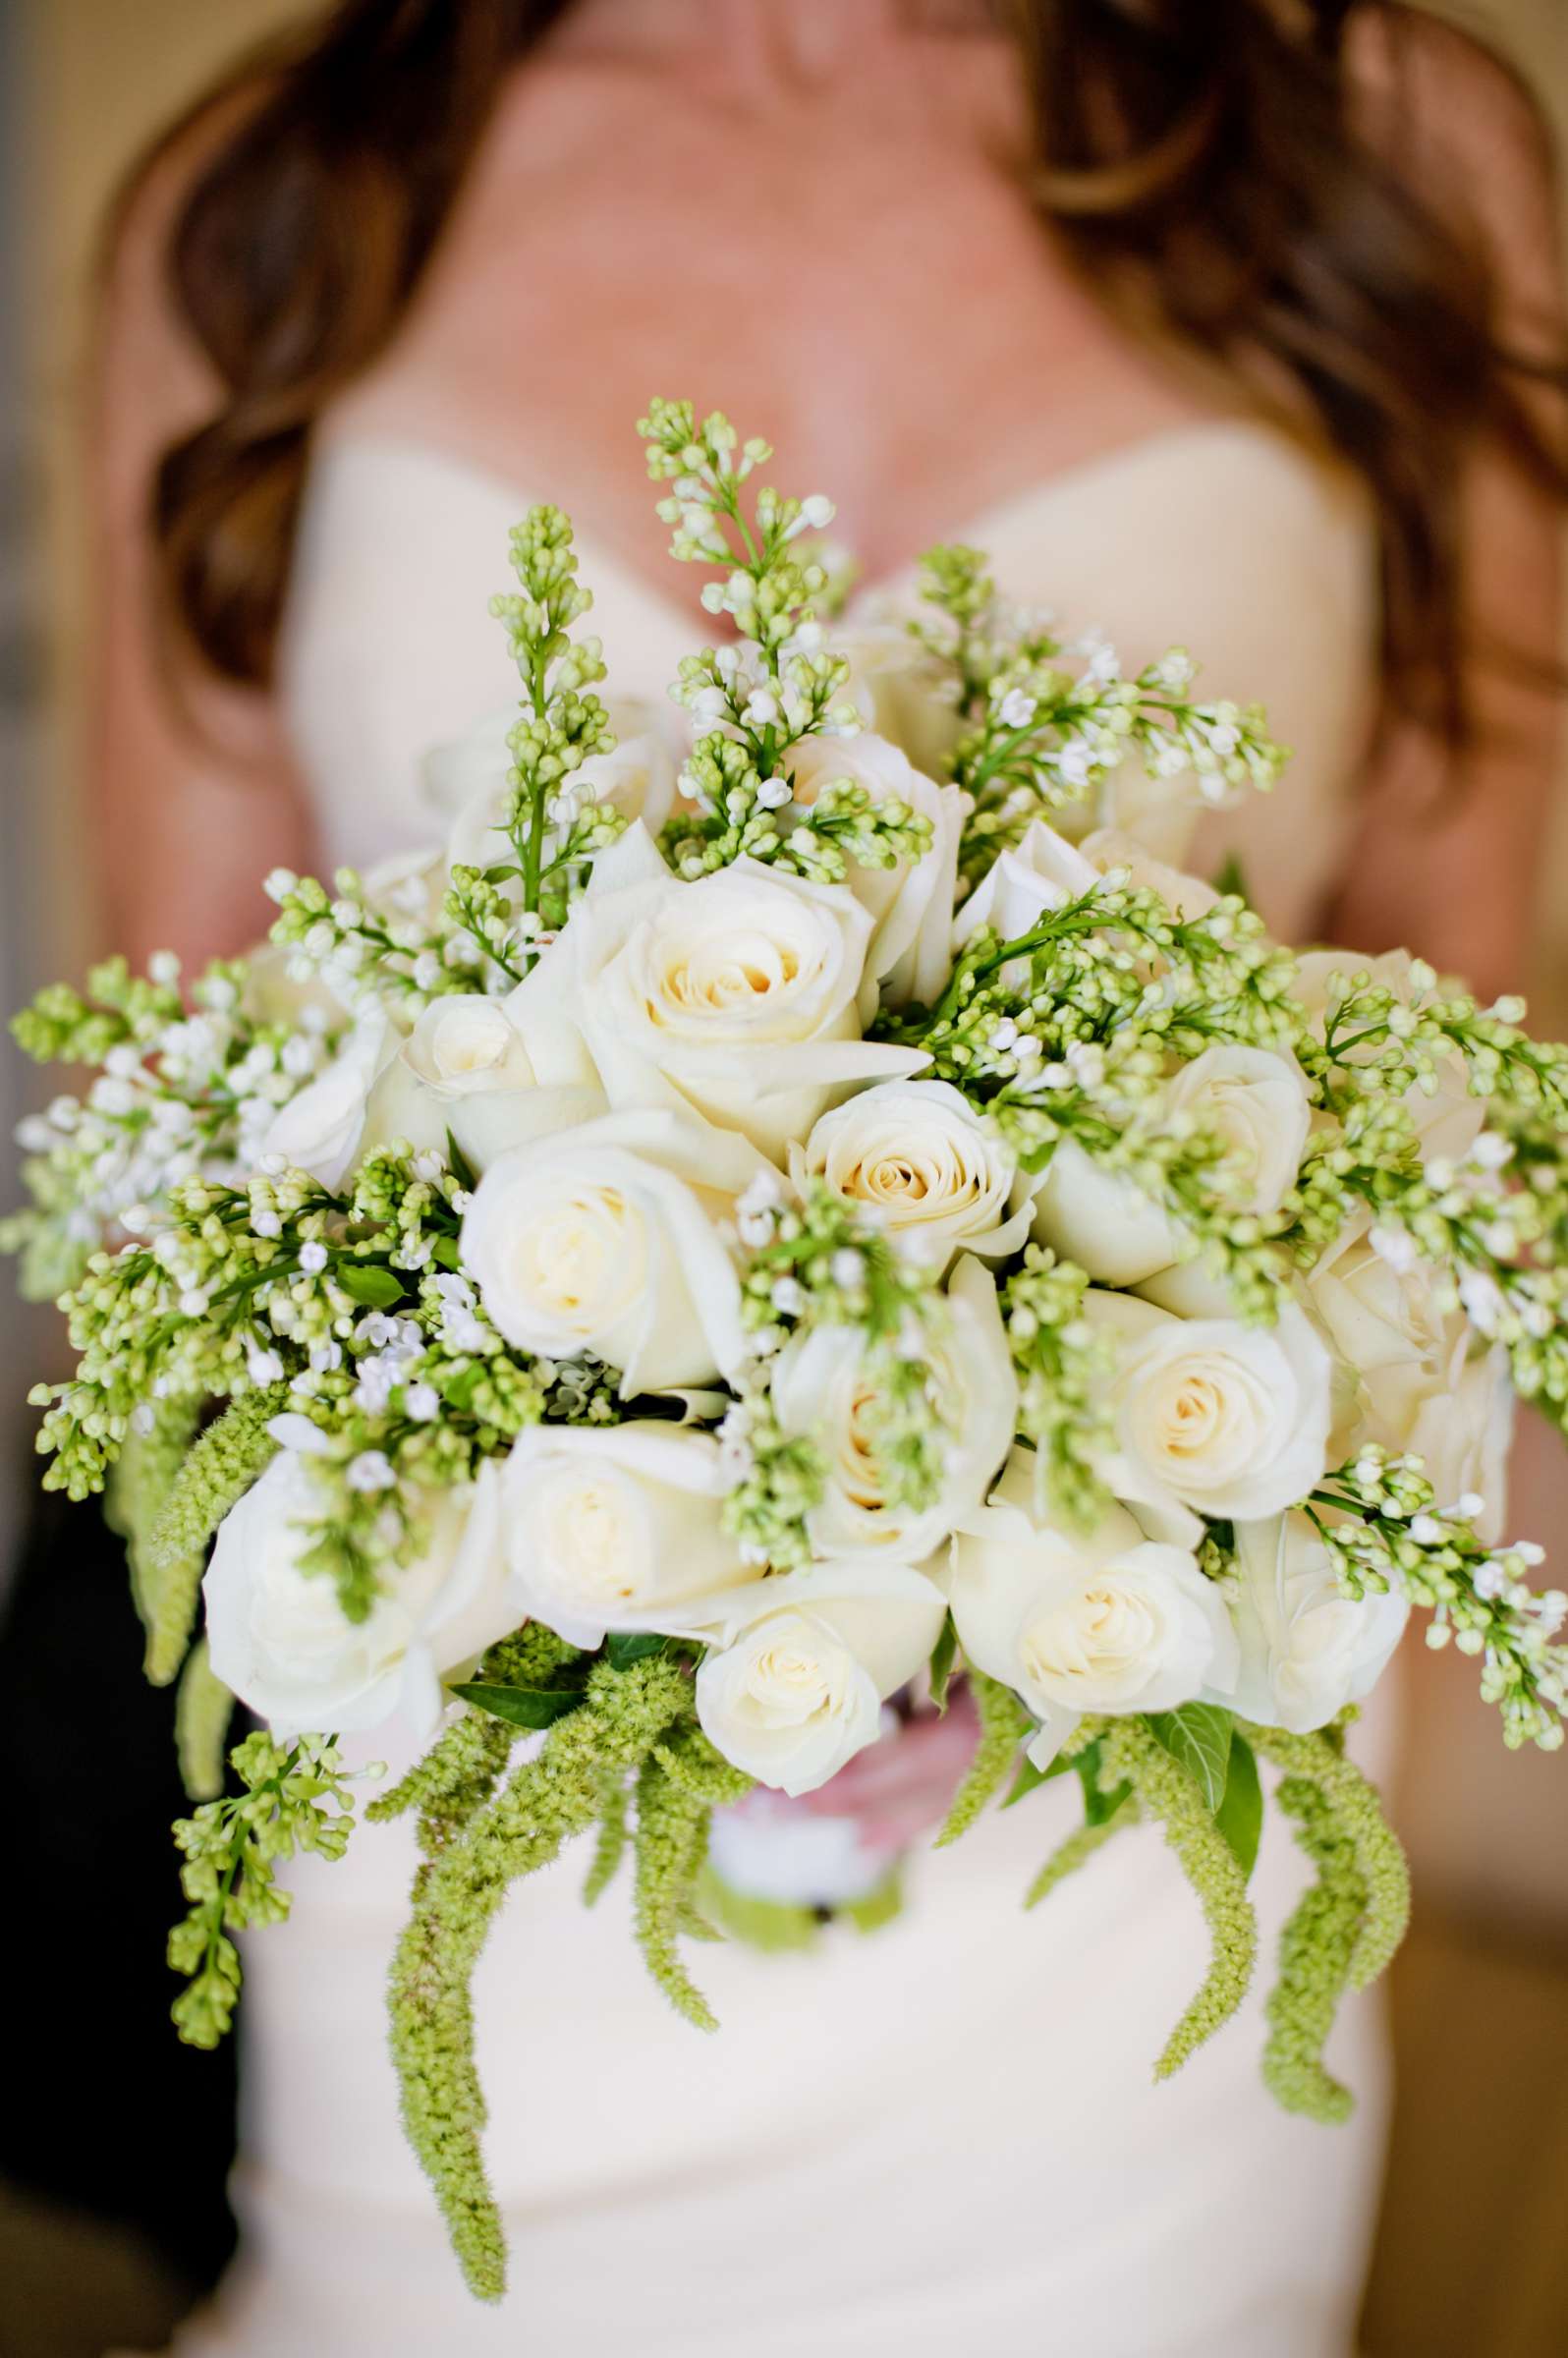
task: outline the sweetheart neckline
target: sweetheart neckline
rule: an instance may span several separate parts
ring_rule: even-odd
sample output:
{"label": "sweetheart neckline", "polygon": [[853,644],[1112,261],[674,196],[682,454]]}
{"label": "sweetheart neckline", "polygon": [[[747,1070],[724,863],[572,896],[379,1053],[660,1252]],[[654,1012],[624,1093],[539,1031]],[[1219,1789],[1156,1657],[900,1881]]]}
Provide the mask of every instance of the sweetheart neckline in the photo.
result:
{"label": "sweetheart neckline", "polygon": [[[1278,426],[1259,418],[1217,418],[1162,426],[1071,465],[986,504],[945,532],[931,545],[964,542],[983,546],[1000,528],[1066,495],[1187,446],[1242,441],[1311,477],[1319,487],[1339,470],[1331,457],[1319,458]],[[535,501],[499,469],[422,435],[370,428],[326,437],[312,458],[312,472],[345,460],[388,454],[449,471],[503,498],[515,517]],[[574,517],[574,535],[585,579],[612,579],[689,630],[692,626],[689,602],[660,586],[590,532],[580,530]],[[850,614],[909,587],[919,571],[919,555],[856,584],[846,610]]]}

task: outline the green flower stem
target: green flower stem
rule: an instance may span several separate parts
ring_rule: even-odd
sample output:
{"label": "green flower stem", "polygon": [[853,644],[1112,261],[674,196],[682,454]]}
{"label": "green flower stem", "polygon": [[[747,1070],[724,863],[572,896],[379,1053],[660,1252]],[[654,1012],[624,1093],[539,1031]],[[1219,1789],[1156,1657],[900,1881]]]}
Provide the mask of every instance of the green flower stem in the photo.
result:
{"label": "green flower stem", "polygon": [[968,1675],[981,1727],[976,1753],[935,1840],[935,1847],[945,1847],[967,1832],[1009,1777],[1020,1746],[1034,1725],[1016,1695],[1002,1683],[971,1668]]}
{"label": "green flower stem", "polygon": [[1142,1719],[1115,1716],[1105,1723],[1100,1782],[1106,1790],[1125,1780],[1142,1808],[1158,1821],[1200,1901],[1211,1937],[1210,1972],[1176,2027],[1154,2069],[1157,2080],[1169,2077],[1237,2011],[1247,1992],[1256,1960],[1257,1927],[1243,1872],[1208,1810],[1195,1777],[1162,1748]]}
{"label": "green flower stem", "polygon": [[584,1707],[554,1723],[536,1757],[521,1767],[458,1838],[420,1870],[415,1882],[412,1919],[395,1955],[390,1981],[391,2040],[407,2134],[435,2190],[465,2277],[477,2298],[499,2300],[505,2288],[505,2245],[500,2217],[485,2177],[480,2140],[486,2109],[475,2067],[471,1976],[511,1882],[550,1863],[566,1841],[591,1825],[600,1808],[607,1774],[637,1770],[668,1728],[690,1711],[690,1684],[675,1664],[658,1656],[619,1673],[603,1662],[592,1670]]}

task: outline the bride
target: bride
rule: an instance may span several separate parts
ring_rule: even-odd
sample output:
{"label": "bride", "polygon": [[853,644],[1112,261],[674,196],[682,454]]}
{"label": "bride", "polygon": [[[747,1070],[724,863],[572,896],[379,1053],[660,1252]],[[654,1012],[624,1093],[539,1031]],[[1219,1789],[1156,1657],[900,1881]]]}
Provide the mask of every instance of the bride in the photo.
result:
{"label": "bride", "polygon": [[[668,566],[630,426],[655,390],[718,404],[835,498],[868,606],[908,595],[915,552],[957,535],[989,548],[1004,589],[1101,628],[1138,663],[1182,630],[1219,692],[1260,697],[1296,757],[1286,784],[1191,855],[1206,866],[1234,847],[1265,917],[1287,936],[1409,942],[1490,990],[1514,982],[1550,767],[1557,425],[1549,176],[1529,104],[1479,50],[1390,8],[1239,0],[348,0],[171,133],[127,201],[110,289],[98,441],[104,596],[95,829],[117,939],[131,949],[232,950],[262,931],[264,871],[368,862],[431,835],[420,756],[516,692],[484,599],[505,581],[506,528],[536,497],[570,507],[615,688],[658,696],[701,622]],[[834,1926],[807,1956],[720,1949],[707,1975],[725,2031],[706,2044],[664,2011],[626,1939],[577,1906],[578,1860],[517,1896],[479,1973],[480,2067],[498,2101],[488,2153],[516,2255],[516,2288],[499,2313],[469,2304],[398,2127],[380,1988],[412,1867],[400,1827],[365,1829],[341,1867],[302,1866],[293,1918],[249,1951],[238,2266],[179,2347],[192,2358],[535,2350],[694,2358],[1091,2347],[1104,2358],[1345,2358],[1376,2198],[1383,2089],[1375,2019],[1352,2015],[1341,2059],[1364,2099],[1355,2126],[1335,2133],[1276,2112],[1258,2084],[1256,2011],[1158,2092],[1148,2067],[1201,1964],[1189,1896],[1138,1833],[1027,1921],[1017,1899],[1068,1808],[1051,1785],[978,1832],[874,1938]],[[919,1720],[835,1782],[826,1805],[887,1850],[933,1825],[955,1776],[952,1736]],[[1288,1843],[1260,1868],[1260,1912],[1277,1928],[1296,1881]]]}

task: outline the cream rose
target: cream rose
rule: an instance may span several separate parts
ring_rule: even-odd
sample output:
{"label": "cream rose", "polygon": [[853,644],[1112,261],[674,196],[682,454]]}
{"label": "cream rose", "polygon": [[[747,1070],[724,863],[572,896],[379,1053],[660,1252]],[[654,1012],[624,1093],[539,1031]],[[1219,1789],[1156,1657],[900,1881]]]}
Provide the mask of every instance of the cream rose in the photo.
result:
{"label": "cream rose", "polygon": [[573,1644],[593,1649],[610,1629],[691,1634],[691,1615],[709,1592],[733,1588],[746,1577],[736,1545],[720,1529],[724,1484],[718,1443],[708,1434],[652,1419],[604,1428],[535,1427],[519,1435],[501,1475],[506,1544],[519,1613],[542,1620]]}
{"label": "cream rose", "polygon": [[882,1701],[915,1676],[929,1657],[944,1619],[945,1601],[931,1580],[905,1564],[824,1562],[795,1573],[756,1582],[726,1600],[711,1600],[705,1633],[712,1647],[696,1675],[696,1704],[701,1727],[725,1759],[765,1784],[795,1795],[817,1789],[880,1733]]}
{"label": "cream rose", "polygon": [[876,601],[882,612],[868,610],[862,619],[832,631],[831,651],[850,662],[849,700],[858,707],[864,726],[899,748],[919,771],[932,778],[940,776],[967,727],[954,697],[946,693],[952,685],[948,669],[925,651],[908,631],[908,611],[889,601]]}
{"label": "cream rose", "polygon": [[1099,882],[1101,871],[1074,846],[1041,819],[1032,820],[1017,845],[1000,853],[958,913],[953,929],[954,943],[960,947],[983,926],[991,926],[1006,941],[1027,933],[1046,912],[1063,906]]}
{"label": "cream rose", "polygon": [[693,1109],[721,1128],[740,1131],[777,1162],[828,1105],[855,1084],[911,1073],[927,1061],[924,1053],[864,1041],[860,1028],[876,1001],[865,965],[872,919],[847,888],[812,884],[746,858],[692,883],[673,877],[639,828],[602,859],[559,944],[513,996],[512,1006],[532,1049],[539,1035],[575,1033],[612,1106],[656,1105]]}
{"label": "cream rose", "polygon": [[958,1263],[946,1296],[946,1327],[932,1330],[930,1408],[945,1424],[943,1475],[935,1498],[918,1511],[888,1495],[875,1456],[879,1400],[876,1371],[860,1328],[816,1327],[785,1347],[773,1365],[770,1397],[775,1416],[785,1433],[812,1438],[825,1462],[825,1490],[805,1520],[815,1552],[845,1560],[882,1557],[919,1562],[979,1503],[1008,1449],[1015,1430],[1017,1387],[992,1275],[967,1255]]}
{"label": "cream rose", "polygon": [[796,1186],[817,1177],[838,1194],[877,1212],[893,1239],[909,1251],[942,1267],[957,1248],[1000,1258],[1020,1248],[1029,1230],[1030,1213],[1008,1211],[1017,1161],[991,1125],[948,1083],[917,1081],[880,1083],[820,1117],[805,1144],[791,1143],[789,1168]]}
{"label": "cream rose", "polygon": [[795,806],[810,809],[824,788],[843,779],[866,790],[873,804],[897,799],[932,825],[931,842],[920,859],[885,869],[852,866],[848,881],[852,890],[875,921],[867,955],[867,971],[880,982],[882,998],[895,1005],[914,999],[928,1005],[940,995],[951,970],[951,919],[965,804],[959,788],[939,785],[917,770],[899,747],[868,731],[849,739],[812,736],[792,748],[786,760]]}
{"label": "cream rose", "polygon": [[[1260,1215],[1275,1210],[1296,1181],[1312,1116],[1306,1077],[1292,1053],[1222,1043],[1208,1048],[1181,1069],[1167,1089],[1163,1105],[1170,1118],[1218,1137],[1243,1176],[1245,1208]],[[1178,1227],[1161,1206],[1143,1194],[1123,1175],[1103,1169],[1070,1140],[1062,1141],[1041,1175],[1035,1196],[1034,1233],[1101,1283],[1124,1286],[1140,1285],[1180,1259],[1182,1241]]]}
{"label": "cream rose", "polygon": [[[1414,1124],[1424,1154],[1457,1160],[1465,1155],[1485,1125],[1486,1101],[1470,1094],[1468,1069],[1462,1056],[1456,1051],[1435,1059],[1434,1087],[1429,1093],[1413,1084],[1403,1100]],[[1320,1028],[1330,1006],[1329,979],[1337,975],[1347,979],[1364,972],[1373,983],[1389,988],[1400,1002],[1409,1005],[1419,995],[1413,978],[1414,961],[1406,950],[1392,950],[1372,959],[1331,949],[1305,953],[1297,959],[1297,995]],[[1350,1052],[1352,1062],[1376,1056],[1382,1042],[1374,1041]]]}
{"label": "cream rose", "polygon": [[371,1093],[379,1074],[398,1049],[398,1034],[383,1010],[375,1006],[359,1016],[342,1049],[325,1071],[275,1113],[262,1141],[262,1155],[279,1155],[293,1168],[306,1171],[327,1190],[336,1190],[356,1157],[364,1129]]}
{"label": "cream rose", "polygon": [[1204,1576],[1188,1548],[1149,1542],[1127,1510],[1114,1506],[1089,1535],[1059,1525],[1038,1507],[1033,1452],[1016,1448],[988,1502],[964,1521],[954,1540],[947,1584],[954,1620],[966,1656],[979,1669],[1012,1687],[1042,1724],[1030,1756],[1043,1767],[1085,1712],[1166,1711],[1233,1682],[1238,1662],[1237,1640],[1220,1590]]}
{"label": "cream rose", "polygon": [[1332,1452],[1341,1461],[1367,1442],[1421,1455],[1440,1504],[1453,1506],[1466,1492],[1484,1499],[1483,1536],[1494,1540],[1503,1526],[1514,1400],[1505,1352],[1484,1343],[1459,1307],[1449,1305],[1444,1274],[1413,1253],[1398,1266],[1375,1248],[1370,1213],[1350,1225],[1325,1251],[1306,1280],[1309,1304],[1340,1360],[1343,1374]]}
{"label": "cream rose", "polygon": [[504,1150],[591,1119],[607,1110],[602,1093],[592,1086],[540,1087],[521,1034],[503,1002],[476,994],[451,994],[430,1002],[370,1091],[363,1142],[376,1144],[402,1138],[418,1150],[445,1151],[449,1132],[474,1169],[482,1172]]}
{"label": "cream rose", "polygon": [[615,1114],[502,1153],[479,1180],[462,1223],[461,1256],[497,1329],[516,1347],[554,1359],[589,1354],[622,1371],[622,1396],[668,1386],[700,1385],[736,1372],[745,1353],[737,1273],[717,1225],[764,1164],[741,1140],[708,1130],[694,1118],[651,1109]]}
{"label": "cream rose", "polygon": [[210,1658],[217,1677],[275,1729],[287,1733],[366,1730],[401,1711],[427,1736],[440,1720],[442,1678],[457,1672],[517,1623],[500,1542],[497,1469],[486,1463],[474,1486],[427,1495],[427,1544],[417,1561],[387,1573],[387,1587],[362,1622],[345,1618],[330,1577],[300,1567],[323,1505],[306,1458],[285,1448],[221,1524],[203,1585]]}
{"label": "cream rose", "polygon": [[1370,1592],[1359,1601],[1341,1591],[1327,1547],[1307,1516],[1292,1514],[1235,1526],[1240,1594],[1234,1607],[1241,1651],[1240,1672],[1234,1686],[1219,1697],[1250,1720],[1305,1733],[1324,1726],[1349,1704],[1363,1700],[1379,1679],[1403,1634],[1410,1608],[1403,1594]]}
{"label": "cream rose", "polygon": [[1115,1335],[1119,1345],[1112,1388],[1120,1458],[1115,1483],[1122,1497],[1162,1507],[1176,1499],[1200,1514],[1257,1520],[1295,1504],[1309,1493],[1326,1467],[1333,1363],[1308,1317],[1293,1304],[1284,1307],[1272,1327],[1255,1327],[1227,1319],[1179,1319],[1144,1300],[1092,1289],[1085,1299],[1084,1316]]}
{"label": "cream rose", "polygon": [[1175,913],[1190,922],[1206,914],[1222,897],[1213,886],[1153,856],[1138,838],[1120,828],[1107,826],[1092,831],[1076,846],[1081,857],[1102,875],[1116,870],[1125,870],[1134,885],[1155,891]]}

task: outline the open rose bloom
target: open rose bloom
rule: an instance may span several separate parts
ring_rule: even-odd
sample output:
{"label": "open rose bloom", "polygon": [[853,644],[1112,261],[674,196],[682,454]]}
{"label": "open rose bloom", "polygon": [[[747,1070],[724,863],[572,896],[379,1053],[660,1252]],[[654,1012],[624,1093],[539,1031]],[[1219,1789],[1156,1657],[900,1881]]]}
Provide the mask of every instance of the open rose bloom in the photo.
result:
{"label": "open rose bloom", "polygon": [[[1403,1866],[1345,1735],[1413,1614],[1476,1660],[1510,1744],[1561,1740],[1563,1598],[1528,1579],[1540,1550],[1507,1541],[1503,1480],[1513,1394],[1568,1403],[1568,1059],[1409,958],[1292,957],[1243,901],[1178,865],[1202,811],[1272,784],[1283,762],[1257,708],[1204,694],[1179,650],[1136,673],[1001,598],[975,550],[935,550],[907,608],[834,622],[805,540],[830,509],[756,487],[765,450],[682,404],[655,403],[644,426],[677,556],[703,571],[702,609],[665,712],[609,699],[565,518],[536,508],[512,535],[519,594],[497,601],[525,686],[519,707],[431,754],[431,850],[333,886],[276,873],[274,941],[250,967],[95,978],[96,1000],[47,992],[18,1026],[26,1045],[101,1071],[28,1126],[37,1203],[11,1234],[68,1292],[77,1373],[41,1394],[51,1482],[80,1495],[113,1482],[155,1678],[181,1676],[186,1767],[201,1808],[180,1829],[192,1914],[175,1936],[184,2035],[208,2045],[228,2026],[239,1979],[233,1932],[281,1915],[271,1863],[295,1847],[340,1852],[361,1801],[334,1739],[376,1729],[415,1764],[360,1816],[419,1815],[425,1859],[391,1993],[407,2119],[476,2291],[500,2289],[501,2238],[476,2148],[442,2125],[479,2116],[466,1979],[508,1882],[598,1828],[597,1885],[630,1840],[642,1945],[673,2003],[705,2022],[678,1937],[733,1901],[892,1905],[887,1863],[833,1815],[832,1779],[960,1695],[980,1733],[944,1833],[1058,1775],[1081,1784],[1085,1820],[1040,1888],[1140,1818],[1163,1826],[1215,1933],[1212,1970],[1161,2061],[1172,2069],[1236,2007],[1257,1941],[1248,1885],[1264,1809],[1281,1805],[1326,1878],[1288,1942],[1265,2078],[1286,2105],[1334,2109],[1314,2045],[1338,1987],[1385,1963],[1404,1920]],[[224,1789],[225,1731],[235,1699],[258,1719]]]}

